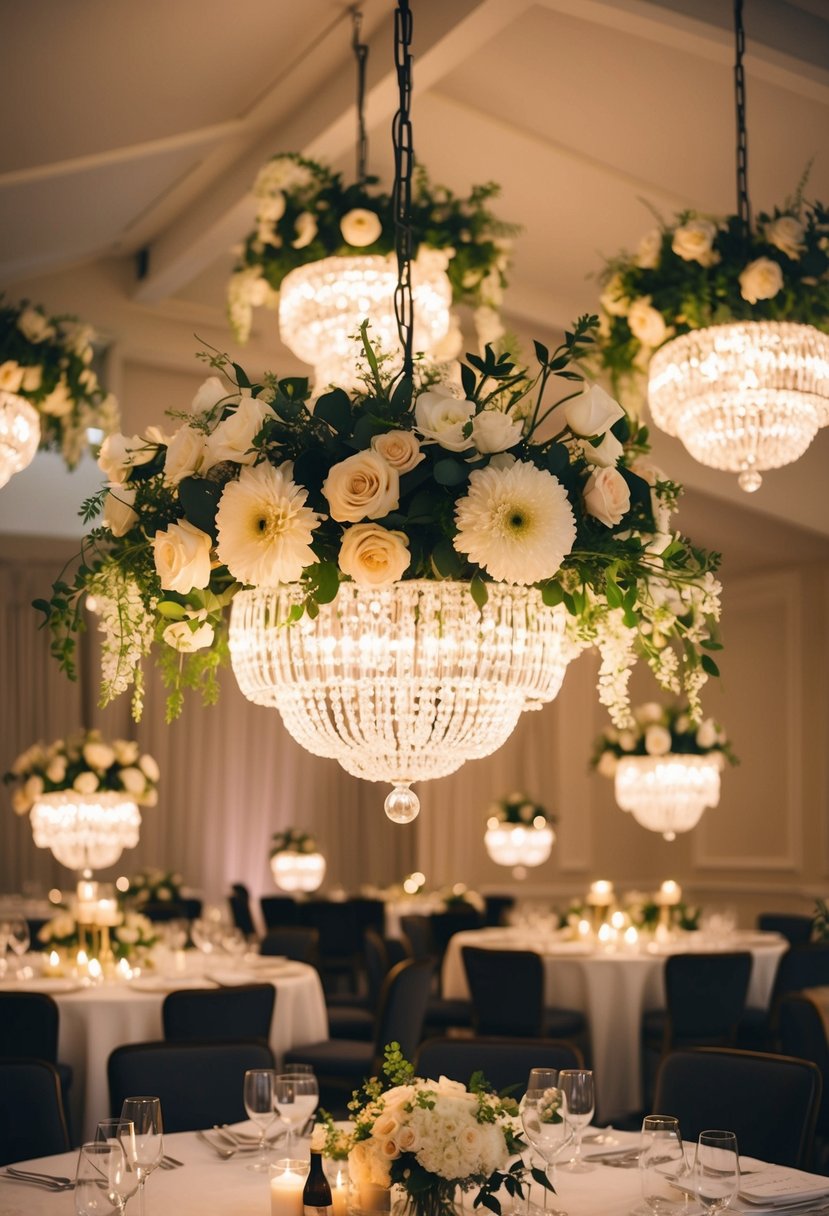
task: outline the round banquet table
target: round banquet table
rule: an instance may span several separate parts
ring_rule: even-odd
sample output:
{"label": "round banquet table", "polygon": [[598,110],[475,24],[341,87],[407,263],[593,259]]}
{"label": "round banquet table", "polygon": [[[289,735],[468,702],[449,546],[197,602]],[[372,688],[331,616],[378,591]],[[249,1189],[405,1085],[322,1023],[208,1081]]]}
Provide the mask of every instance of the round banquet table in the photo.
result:
{"label": "round banquet table", "polygon": [[3,989],[47,992],[56,1000],[60,1012],[58,1058],[73,1068],[73,1081],[69,1092],[71,1129],[74,1139],[94,1137],[97,1121],[109,1115],[107,1060],[114,1048],[125,1044],[163,1039],[161,1007],[167,993],[183,988],[206,988],[268,981],[277,989],[270,1043],[278,1062],[286,1050],[329,1037],[325,1001],[318,972],[307,964],[257,956],[239,960],[227,956],[213,961],[188,954],[186,968],[179,974],[147,974],[130,981],[114,981],[83,987],[76,980],[46,977],[4,984]]}
{"label": "round banquet table", "polygon": [[547,937],[520,929],[497,928],[457,932],[450,940],[443,964],[442,991],[445,998],[469,998],[461,951],[464,945],[496,949],[535,950],[543,956],[545,967],[545,1004],[578,1009],[588,1017],[599,1117],[605,1121],[642,1107],[640,1027],[643,1011],[665,1007],[664,962],[669,954],[691,951],[728,950],[749,950],[753,959],[747,1005],[767,1009],[779,960],[789,945],[778,933],[738,932],[716,942],[692,932],[672,943],[652,944],[637,951],[606,951],[581,941],[565,941],[554,935]]}

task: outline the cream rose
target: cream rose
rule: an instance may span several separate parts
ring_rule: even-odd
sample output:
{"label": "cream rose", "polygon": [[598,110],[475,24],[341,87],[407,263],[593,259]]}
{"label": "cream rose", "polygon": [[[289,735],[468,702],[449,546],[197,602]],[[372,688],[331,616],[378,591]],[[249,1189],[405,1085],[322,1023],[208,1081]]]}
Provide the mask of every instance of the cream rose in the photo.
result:
{"label": "cream rose", "polygon": [[646,346],[655,347],[659,345],[664,341],[667,334],[667,328],[661,313],[651,306],[651,297],[639,297],[631,306],[627,316],[629,327],[634,336]]}
{"label": "cream rose", "polygon": [[372,437],[371,446],[392,468],[396,469],[399,475],[405,474],[417,466],[425,457],[415,436],[410,431],[394,430]]}
{"label": "cream rose", "polygon": [[86,771],[77,775],[73,783],[73,789],[77,792],[83,794],[91,794],[96,792],[99,788],[99,779],[94,773]]}
{"label": "cream rose", "polygon": [[800,256],[805,250],[805,230],[803,225],[796,217],[789,215],[783,215],[765,225],[765,236],[768,241],[792,260],[799,260]]}
{"label": "cream rose", "polygon": [[615,753],[608,751],[602,753],[597,765],[597,771],[602,777],[610,778],[614,776],[618,765],[618,760]]}
{"label": "cream rose", "polygon": [[297,219],[295,225],[296,237],[292,243],[292,247],[296,249],[301,249],[306,247],[313,241],[316,236],[318,228],[317,222],[314,216],[311,212],[306,211],[300,214]]}
{"label": "cream rose", "polygon": [[110,746],[101,742],[87,742],[83,748],[83,758],[90,767],[100,771],[104,771],[110,768],[115,762],[115,752]]}
{"label": "cream rose", "polygon": [[497,410],[485,410],[473,416],[471,439],[479,453],[500,453],[514,446],[521,438],[523,431],[522,423],[513,415]]}
{"label": "cream rose", "polygon": [[364,523],[355,525],[345,530],[339,557],[339,565],[342,572],[361,585],[383,586],[399,580],[410,564],[410,556],[406,534],[398,531],[391,531],[376,524]]}
{"label": "cream rose", "polygon": [[704,219],[694,219],[676,229],[672,241],[672,251],[684,261],[696,261],[706,267],[713,265],[720,258],[713,250],[713,244],[717,234],[717,227],[712,221]]}
{"label": "cream rose", "polygon": [[715,746],[718,741],[718,734],[715,723],[710,718],[705,720],[700,724],[695,737],[697,745],[702,748],[710,748]]}
{"label": "cream rose", "polygon": [[415,407],[415,419],[417,428],[425,439],[434,442],[451,451],[463,451],[471,446],[471,440],[463,435],[464,428],[474,415],[475,407],[473,401],[457,399],[446,386],[438,385],[418,396]]}
{"label": "cream rose", "polygon": [[163,589],[185,594],[195,588],[203,588],[208,585],[210,577],[210,561],[211,537],[187,521],[183,520],[156,533],[153,539],[154,561]]}
{"label": "cream rose", "polygon": [[612,316],[625,316],[630,306],[630,301],[624,294],[621,275],[617,272],[610,279],[600,295],[599,300],[601,306],[605,312]]}
{"label": "cream rose", "polygon": [[136,795],[143,793],[147,783],[144,775],[137,767],[128,767],[121,770],[119,777],[122,787],[127,792]]}
{"label": "cream rose", "polygon": [[222,461],[227,460],[246,465],[252,465],[259,455],[252,447],[253,442],[266,420],[275,416],[268,403],[244,393],[234,412],[218,424],[207,440],[205,462],[208,468]]}
{"label": "cream rose", "polygon": [[608,527],[617,525],[630,508],[630,495],[628,485],[620,473],[615,468],[600,468],[591,473],[585,486],[584,497],[585,510]]}
{"label": "cream rose", "polygon": [[207,450],[207,439],[204,433],[186,424],[179,427],[170,440],[166,452],[164,466],[165,481],[171,485],[178,485],[184,478],[202,473],[208,467]]}
{"label": "cream rose", "polygon": [[65,780],[67,764],[65,757],[55,757],[49,764],[46,769],[46,776],[49,781],[54,784],[60,784]]}
{"label": "cream rose", "polygon": [[600,443],[595,446],[589,443],[583,444],[583,454],[588,463],[601,467],[615,467],[624,450],[623,445],[609,430],[604,435]]}
{"label": "cream rose", "polygon": [[74,401],[68,385],[62,377],[54,388],[42,402],[41,407],[45,413],[55,417],[64,417],[72,411]]}
{"label": "cream rose", "polygon": [[644,740],[646,753],[651,756],[659,756],[667,754],[671,748],[671,735],[669,730],[660,724],[651,724],[645,729]]}
{"label": "cream rose", "polygon": [[361,208],[355,208],[344,215],[340,222],[340,229],[344,240],[349,244],[356,247],[364,247],[375,243],[379,238],[382,232],[382,224],[377,214],[372,210]]}
{"label": "cream rose", "polygon": [[18,328],[27,340],[33,343],[40,343],[55,337],[55,330],[48,320],[37,308],[27,307],[21,313],[17,322]]}
{"label": "cream rose", "polygon": [[286,211],[286,201],[284,193],[278,191],[271,196],[261,199],[257,206],[257,219],[274,224],[280,220]]}
{"label": "cream rose", "polygon": [[148,779],[153,782],[157,782],[160,777],[160,771],[157,763],[152,755],[144,754],[140,757],[139,766],[141,770]]}
{"label": "cream rose", "polygon": [[15,360],[8,360],[0,364],[0,391],[15,393],[20,389],[23,382],[25,371]]}
{"label": "cream rose", "polygon": [[109,491],[104,504],[103,517],[103,523],[115,537],[122,537],[138,522],[138,516],[134,508],[136,492],[135,488],[117,484],[110,484]]}
{"label": "cream rose", "polygon": [[368,450],[360,452],[333,466],[322,486],[322,491],[329,504],[331,516],[339,522],[358,522],[362,520],[382,518],[399,505],[399,476],[397,470],[390,466],[376,451]]}
{"label": "cream rose", "polygon": [[663,235],[661,228],[655,227],[642,237],[637,248],[637,252],[634,260],[637,267],[643,269],[654,269],[659,265]]}
{"label": "cream rose", "polygon": [[642,726],[652,723],[659,723],[662,717],[662,708],[660,704],[656,702],[647,702],[636,708],[634,712],[634,716],[637,722]]}
{"label": "cream rose", "polygon": [[119,740],[113,740],[113,746],[117,761],[120,765],[125,766],[134,764],[138,757],[139,753],[139,748],[137,743],[133,741]]}
{"label": "cream rose", "polygon": [[624,410],[607,392],[598,385],[594,384],[587,391],[566,403],[564,407],[564,416],[568,426],[573,433],[580,436],[589,437],[604,435],[615,423],[624,417]]}
{"label": "cream rose", "polygon": [[760,300],[771,299],[779,292],[783,285],[784,281],[782,270],[778,263],[769,258],[761,257],[748,264],[739,276],[739,280],[742,297],[749,303],[754,304]]}
{"label": "cream rose", "polygon": [[218,377],[212,375],[204,381],[195,394],[190,406],[190,412],[195,415],[202,415],[211,411],[221,401],[228,397],[229,391]]}
{"label": "cream rose", "polygon": [[23,369],[22,387],[24,391],[31,393],[35,393],[39,391],[41,387],[43,378],[42,369],[38,364],[32,366],[28,366]]}
{"label": "cream rose", "polygon": [[164,641],[174,649],[182,653],[192,653],[198,650],[211,646],[214,640],[214,628],[206,621],[194,629],[189,621],[183,620],[171,623],[164,630],[162,636]]}
{"label": "cream rose", "polygon": [[97,462],[108,481],[119,484],[124,483],[133,467],[142,465],[152,460],[156,453],[156,446],[148,443],[137,434],[128,437],[119,432],[113,432],[105,438],[100,450]]}

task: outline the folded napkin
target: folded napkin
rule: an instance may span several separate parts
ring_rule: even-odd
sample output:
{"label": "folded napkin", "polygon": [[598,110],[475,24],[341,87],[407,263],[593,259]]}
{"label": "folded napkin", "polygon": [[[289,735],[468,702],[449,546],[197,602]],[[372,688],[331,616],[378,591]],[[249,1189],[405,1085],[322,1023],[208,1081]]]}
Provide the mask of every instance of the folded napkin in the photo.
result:
{"label": "folded napkin", "polygon": [[751,1173],[741,1179],[739,1197],[753,1211],[758,1204],[773,1210],[825,1199],[829,1202],[829,1180],[826,1176],[810,1174],[785,1167],[770,1166],[766,1169]]}

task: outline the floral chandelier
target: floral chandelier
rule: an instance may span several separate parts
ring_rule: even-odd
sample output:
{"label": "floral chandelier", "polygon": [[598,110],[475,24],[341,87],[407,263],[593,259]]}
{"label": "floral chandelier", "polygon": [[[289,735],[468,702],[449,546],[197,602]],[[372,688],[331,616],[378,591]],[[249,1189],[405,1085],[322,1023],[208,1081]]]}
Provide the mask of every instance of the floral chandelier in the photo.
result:
{"label": "floral chandelier", "polygon": [[313,837],[296,829],[289,828],[274,835],[270,855],[270,863],[274,881],[279,888],[289,893],[312,893],[322,885],[326,871],[326,859],[319,850]]}
{"label": "floral chandelier", "polygon": [[498,801],[491,806],[484,838],[485,847],[488,855],[496,864],[513,868],[538,866],[548,861],[555,838],[553,827],[555,820],[542,806],[534,803],[523,794],[515,793]]}
{"label": "floral chandelier", "polygon": [[694,725],[685,707],[663,707],[656,703],[647,703],[634,710],[634,726],[621,731],[608,727],[597,741],[592,760],[593,765],[601,775],[614,778],[616,803],[646,829],[660,833],[669,841],[696,826],[706,808],[718,806],[720,797],[720,774],[725,762],[737,763],[730,744],[721,728],[711,718]]}
{"label": "floral chandelier", "polygon": [[635,255],[612,259],[605,270],[602,300],[605,320],[600,359],[615,381],[649,368],[648,399],[654,422],[669,435],[678,436],[693,457],[709,467],[738,473],[741,489],[755,492],[761,485],[763,471],[797,461],[829,418],[829,213],[821,204],[803,201],[804,176],[794,197],[771,214],[761,213],[753,227],[748,196],[742,0],[735,0],[737,155],[738,214],[719,221],[687,210],[670,226],[663,224],[644,237]]}

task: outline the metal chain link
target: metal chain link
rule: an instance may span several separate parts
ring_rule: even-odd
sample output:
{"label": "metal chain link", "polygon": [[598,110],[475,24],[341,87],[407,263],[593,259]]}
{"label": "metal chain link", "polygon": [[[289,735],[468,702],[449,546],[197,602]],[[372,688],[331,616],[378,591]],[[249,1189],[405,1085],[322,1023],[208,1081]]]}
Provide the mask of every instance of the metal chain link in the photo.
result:
{"label": "metal chain link", "polygon": [[364,183],[367,175],[368,143],[364,109],[365,99],[366,66],[369,52],[369,45],[360,41],[362,21],[362,12],[357,6],[351,8],[352,22],[352,47],[357,63],[357,138],[356,159],[357,181],[360,186]]}
{"label": "metal chain link", "polygon": [[735,57],[734,74],[737,140],[737,212],[744,236],[748,237],[751,227],[751,212],[748,194],[747,167],[746,93],[743,60],[745,46],[745,37],[742,18],[743,0],[734,0]]}
{"label": "metal chain link", "polygon": [[395,223],[395,244],[397,259],[398,279],[394,297],[395,313],[400,341],[403,349],[403,374],[411,378],[413,371],[413,307],[411,275],[412,242],[411,219],[411,182],[414,159],[411,122],[409,117],[412,83],[412,61],[410,51],[412,28],[412,19],[408,0],[398,0],[395,16],[395,62],[397,73],[399,96],[399,107],[392,124],[395,174],[393,192],[393,208]]}

